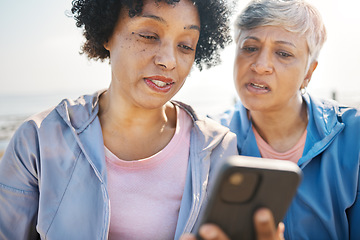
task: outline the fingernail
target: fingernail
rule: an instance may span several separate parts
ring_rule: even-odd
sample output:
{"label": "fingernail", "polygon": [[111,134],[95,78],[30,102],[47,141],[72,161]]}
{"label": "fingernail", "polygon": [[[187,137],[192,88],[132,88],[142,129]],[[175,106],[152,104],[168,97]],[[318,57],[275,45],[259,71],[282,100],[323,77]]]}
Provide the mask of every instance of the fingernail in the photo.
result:
{"label": "fingernail", "polygon": [[270,220],[270,216],[268,211],[265,209],[262,209],[258,210],[257,216],[257,220],[261,222],[268,222]]}
{"label": "fingernail", "polygon": [[211,226],[207,225],[203,225],[201,228],[201,232],[203,233],[204,237],[211,239],[215,238],[217,237],[217,233],[215,229]]}

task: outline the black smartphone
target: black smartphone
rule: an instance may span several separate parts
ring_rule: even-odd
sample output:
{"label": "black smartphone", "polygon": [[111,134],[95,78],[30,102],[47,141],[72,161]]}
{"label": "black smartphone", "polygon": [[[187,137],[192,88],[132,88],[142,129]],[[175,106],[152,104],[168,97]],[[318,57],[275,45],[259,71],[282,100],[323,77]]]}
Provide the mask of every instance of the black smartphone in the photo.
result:
{"label": "black smartphone", "polygon": [[[261,158],[242,156],[232,156],[227,159],[225,163],[218,168],[215,174],[215,181],[210,192],[209,200],[196,228],[205,223],[212,223],[216,224],[232,239],[251,240],[256,238],[253,223],[253,217],[254,213],[258,208],[265,207],[271,210],[273,214],[276,226],[283,219],[301,180],[302,173],[299,167],[294,163],[289,161]],[[197,239],[202,239],[198,235]]]}

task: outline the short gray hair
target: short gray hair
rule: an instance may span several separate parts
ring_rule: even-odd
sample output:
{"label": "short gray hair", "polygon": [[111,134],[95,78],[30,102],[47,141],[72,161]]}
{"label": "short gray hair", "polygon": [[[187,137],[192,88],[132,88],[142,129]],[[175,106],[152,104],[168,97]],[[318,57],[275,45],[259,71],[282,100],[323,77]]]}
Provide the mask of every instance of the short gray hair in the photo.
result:
{"label": "short gray hair", "polygon": [[248,30],[263,26],[273,26],[282,27],[288,31],[301,34],[305,36],[309,50],[309,58],[313,61],[317,60],[320,51],[327,37],[326,34],[326,30],[320,14],[316,8],[303,0],[252,0],[247,6],[239,15],[235,23],[235,33],[236,43],[242,30]]}

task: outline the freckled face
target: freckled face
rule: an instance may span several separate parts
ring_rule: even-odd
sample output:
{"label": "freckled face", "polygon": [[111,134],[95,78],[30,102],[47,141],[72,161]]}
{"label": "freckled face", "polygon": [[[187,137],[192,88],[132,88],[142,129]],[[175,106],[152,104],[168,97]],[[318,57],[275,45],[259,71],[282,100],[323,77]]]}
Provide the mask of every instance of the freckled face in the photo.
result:
{"label": "freckled face", "polygon": [[304,80],[312,76],[307,73],[308,53],[307,43],[305,38],[294,33],[289,32],[280,27],[267,26],[265,27],[260,27],[242,32],[237,42],[237,51],[234,66],[234,78],[236,89],[242,102],[247,109],[257,111],[269,111],[285,109],[288,107],[294,107],[302,102],[299,91],[300,87],[304,84]]}
{"label": "freckled face", "polygon": [[105,48],[110,51],[110,58],[112,74],[111,88],[116,91],[117,95],[124,101],[129,104],[146,108],[155,108],[160,107],[173,97],[180,89],[189,73],[194,62],[196,47],[199,37],[200,31],[200,22],[197,9],[189,0],[182,0],[174,5],[170,5],[162,2],[156,3],[152,0],[146,0],[144,4],[143,10],[141,14],[132,18],[128,17],[128,10],[124,9],[121,13],[113,34],[109,40],[105,45]]}

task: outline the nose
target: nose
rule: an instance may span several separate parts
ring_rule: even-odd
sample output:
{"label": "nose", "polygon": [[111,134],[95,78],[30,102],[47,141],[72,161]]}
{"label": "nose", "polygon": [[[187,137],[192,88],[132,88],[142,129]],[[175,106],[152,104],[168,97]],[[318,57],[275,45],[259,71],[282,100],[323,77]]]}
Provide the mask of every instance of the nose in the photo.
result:
{"label": "nose", "polygon": [[271,57],[271,55],[269,51],[263,50],[264,51],[260,51],[258,55],[255,59],[254,63],[252,63],[250,67],[252,71],[254,71],[258,73],[259,74],[269,74],[273,73],[273,67]]}
{"label": "nose", "polygon": [[175,69],[176,65],[176,62],[175,49],[173,46],[173,44],[167,43],[168,44],[164,44],[160,45],[158,50],[155,56],[154,60],[156,65],[164,69],[165,70],[171,70]]}

